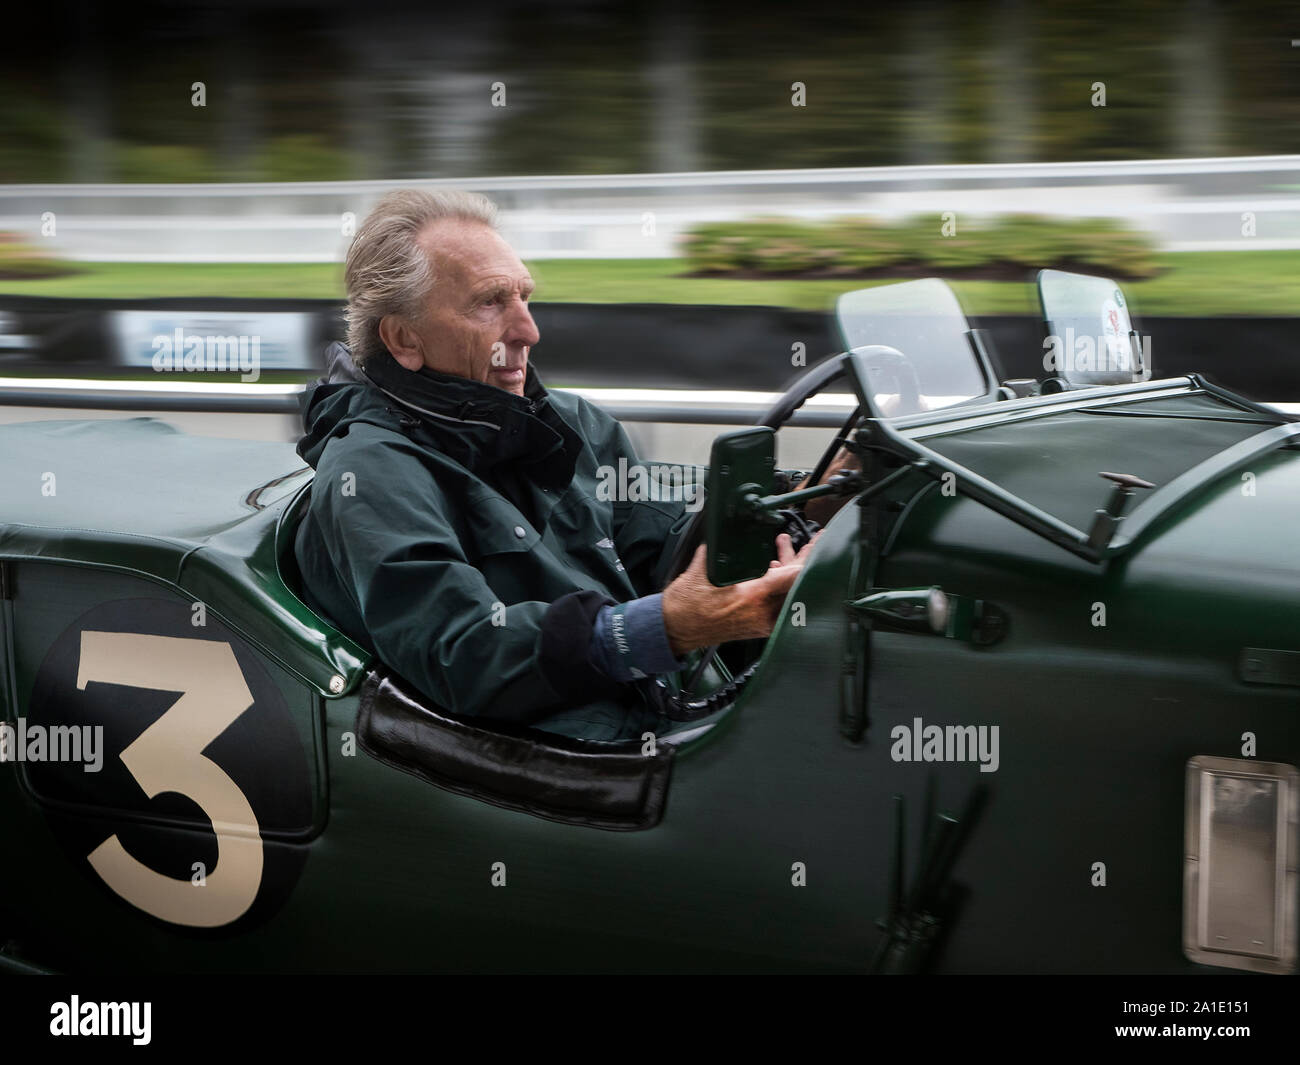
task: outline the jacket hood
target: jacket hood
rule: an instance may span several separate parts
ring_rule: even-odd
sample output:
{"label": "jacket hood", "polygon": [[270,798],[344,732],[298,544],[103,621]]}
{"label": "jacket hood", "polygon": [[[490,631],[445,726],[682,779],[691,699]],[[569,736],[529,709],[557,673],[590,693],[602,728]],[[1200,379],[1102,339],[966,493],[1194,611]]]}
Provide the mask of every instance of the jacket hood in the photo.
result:
{"label": "jacket hood", "polygon": [[556,411],[531,362],[527,367],[523,397],[487,384],[424,368],[415,372],[406,370],[386,351],[371,357],[363,369],[356,367],[345,345],[335,342],[327,351],[327,376],[305,389],[300,401],[305,431],[297,447],[298,454],[315,469],[328,442],[345,435],[354,424],[367,423],[398,432],[444,454],[484,479],[506,472],[501,467],[549,489],[562,490],[571,481],[582,440]]}

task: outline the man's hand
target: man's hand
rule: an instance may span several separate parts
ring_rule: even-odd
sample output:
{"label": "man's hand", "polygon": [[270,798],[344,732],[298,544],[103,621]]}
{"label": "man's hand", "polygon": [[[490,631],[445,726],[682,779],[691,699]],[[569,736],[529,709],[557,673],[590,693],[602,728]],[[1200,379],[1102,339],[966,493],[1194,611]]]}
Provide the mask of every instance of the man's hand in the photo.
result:
{"label": "man's hand", "polygon": [[789,535],[781,532],[776,539],[778,558],[772,561],[768,572],[761,577],[726,587],[717,587],[709,582],[706,571],[706,546],[700,545],[689,567],[663,590],[662,607],[665,628],[672,652],[679,657],[692,650],[731,641],[767,637],[771,632],[785,597],[797,577],[818,534],[796,554]]}
{"label": "man's hand", "polygon": [[[826,496],[807,501],[803,508],[804,515],[824,527],[830,520],[850,499],[846,496]],[[861,472],[862,466],[858,458],[842,446],[832,460],[819,484],[826,483],[835,475],[842,472]],[[797,487],[801,489],[809,486],[810,474]]]}

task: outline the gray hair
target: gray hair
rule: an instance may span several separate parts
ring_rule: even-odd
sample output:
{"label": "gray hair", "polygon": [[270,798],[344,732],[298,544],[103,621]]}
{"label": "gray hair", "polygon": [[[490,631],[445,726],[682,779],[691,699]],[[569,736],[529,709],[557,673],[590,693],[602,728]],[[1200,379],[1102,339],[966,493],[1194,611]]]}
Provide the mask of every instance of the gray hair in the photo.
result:
{"label": "gray hair", "polygon": [[353,360],[359,365],[385,348],[377,330],[383,317],[392,313],[418,319],[435,279],[430,255],[418,242],[419,235],[430,222],[446,218],[466,219],[497,228],[497,207],[482,194],[455,189],[400,189],[385,194],[366,217],[348,250],[345,269],[347,337]]}

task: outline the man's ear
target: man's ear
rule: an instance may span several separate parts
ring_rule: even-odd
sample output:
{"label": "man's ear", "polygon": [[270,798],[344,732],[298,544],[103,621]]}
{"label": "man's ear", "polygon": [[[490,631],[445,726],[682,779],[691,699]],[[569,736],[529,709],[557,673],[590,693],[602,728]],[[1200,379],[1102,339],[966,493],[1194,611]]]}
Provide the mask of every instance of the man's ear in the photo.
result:
{"label": "man's ear", "polygon": [[379,321],[378,332],[381,340],[397,362],[409,371],[415,372],[424,367],[424,358],[417,334],[403,318],[397,315],[386,315]]}

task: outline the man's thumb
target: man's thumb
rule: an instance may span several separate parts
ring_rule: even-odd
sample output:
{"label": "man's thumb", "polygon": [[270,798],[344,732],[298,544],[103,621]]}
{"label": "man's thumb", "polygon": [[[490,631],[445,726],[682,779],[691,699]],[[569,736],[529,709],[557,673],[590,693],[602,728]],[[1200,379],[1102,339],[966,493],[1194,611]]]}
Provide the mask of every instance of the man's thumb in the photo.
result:
{"label": "man's thumb", "polygon": [[795,566],[784,566],[776,569],[770,569],[762,579],[768,583],[767,593],[772,596],[783,595],[788,592],[801,572],[801,567]]}

